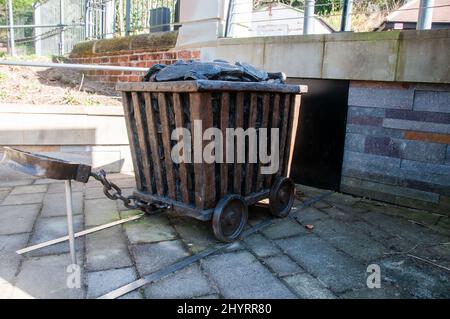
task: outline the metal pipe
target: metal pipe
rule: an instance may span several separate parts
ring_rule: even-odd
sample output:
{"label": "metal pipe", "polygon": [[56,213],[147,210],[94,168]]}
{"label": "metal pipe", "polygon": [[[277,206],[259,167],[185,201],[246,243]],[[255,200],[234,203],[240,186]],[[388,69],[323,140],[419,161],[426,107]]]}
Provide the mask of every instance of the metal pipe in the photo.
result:
{"label": "metal pipe", "polygon": [[9,20],[9,24],[10,46],[10,54],[13,56],[15,56],[15,48],[14,33],[14,29],[13,25],[14,25],[13,17],[13,13],[12,0],[9,0],[8,3]]}
{"label": "metal pipe", "polygon": [[69,242],[70,253],[72,264],[75,265],[76,263],[75,240],[73,225],[73,217],[72,196],[72,192],[71,181],[66,179],[65,184],[66,205],[67,215],[67,223]]}
{"label": "metal pipe", "polygon": [[229,0],[227,12],[227,16],[225,28],[224,37],[227,38],[228,36],[230,26],[231,16],[231,12],[233,5],[234,0]]}
{"label": "metal pipe", "polygon": [[53,63],[21,61],[16,61],[0,60],[0,65],[26,66],[35,67],[41,67],[62,68],[84,70],[101,70],[120,71],[143,72],[147,72],[149,68],[135,67],[114,66],[98,65],[77,64],[63,63]]}
{"label": "metal pipe", "polygon": [[344,0],[342,15],[341,22],[341,26],[340,31],[342,32],[347,31],[351,31],[351,16],[352,12],[353,0]]}
{"label": "metal pipe", "polygon": [[126,0],[126,26],[125,34],[127,37],[130,33],[131,15],[131,0]]}
{"label": "metal pipe", "polygon": [[89,38],[89,17],[90,13],[89,6],[89,0],[85,0],[84,21],[84,36],[85,40]]}
{"label": "metal pipe", "polygon": [[311,34],[313,30],[313,21],[315,4],[315,0],[306,0],[305,3],[303,30],[303,35]]}
{"label": "metal pipe", "polygon": [[418,30],[424,30],[431,29],[432,27],[432,20],[433,12],[434,0],[420,0],[419,13],[418,18],[418,22],[416,28]]}
{"label": "metal pipe", "polygon": [[85,24],[77,23],[75,24],[62,24],[64,25],[58,24],[47,24],[41,25],[37,24],[27,25],[12,25],[14,26],[6,25],[0,25],[0,29],[7,29],[14,28],[12,29],[29,28],[53,28],[62,27],[60,26],[67,27],[82,26]]}
{"label": "metal pipe", "polygon": [[65,47],[64,30],[64,0],[60,0],[60,26],[59,35],[60,39],[59,48],[59,54],[60,56],[64,55],[65,51],[64,45]]}

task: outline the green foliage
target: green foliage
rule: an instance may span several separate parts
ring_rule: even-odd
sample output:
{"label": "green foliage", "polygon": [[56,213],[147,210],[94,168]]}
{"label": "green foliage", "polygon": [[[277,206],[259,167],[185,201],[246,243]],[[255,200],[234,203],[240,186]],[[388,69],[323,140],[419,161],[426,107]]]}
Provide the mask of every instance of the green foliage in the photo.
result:
{"label": "green foliage", "polygon": [[[13,11],[19,12],[22,11],[29,11],[33,9],[33,3],[37,2],[35,1],[37,0],[14,0],[12,1],[13,5]],[[0,6],[2,9],[5,8],[5,2],[8,3],[8,0],[0,0]]]}

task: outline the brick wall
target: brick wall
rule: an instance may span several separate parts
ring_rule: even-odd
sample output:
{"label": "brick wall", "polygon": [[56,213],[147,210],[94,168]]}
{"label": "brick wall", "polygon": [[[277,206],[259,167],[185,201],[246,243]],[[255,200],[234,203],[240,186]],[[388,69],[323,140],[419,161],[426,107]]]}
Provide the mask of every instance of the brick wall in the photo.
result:
{"label": "brick wall", "polygon": [[450,85],[435,85],[352,81],[350,85],[346,140],[341,187],[343,192],[394,203],[406,206],[433,210],[450,214]]}
{"label": "brick wall", "polygon": [[[70,62],[81,64],[92,64],[111,65],[149,68],[158,63],[167,64],[171,64],[178,60],[200,60],[200,51],[196,50],[150,52],[144,49],[145,50],[135,50],[99,53],[88,56],[80,56],[82,57],[71,56]],[[144,73],[117,71],[83,71],[88,78],[92,80],[105,83],[130,82],[140,81]]]}
{"label": "brick wall", "polygon": [[[200,60],[200,50],[178,50],[174,49],[177,39],[177,32],[157,32],[155,33],[145,34],[123,37],[82,42],[77,44],[73,49],[69,58],[70,62],[81,64],[91,64],[110,65],[151,68],[155,64],[171,64],[178,60]],[[105,83],[128,82],[140,81],[145,73],[114,71],[83,71],[86,76],[92,80]]]}

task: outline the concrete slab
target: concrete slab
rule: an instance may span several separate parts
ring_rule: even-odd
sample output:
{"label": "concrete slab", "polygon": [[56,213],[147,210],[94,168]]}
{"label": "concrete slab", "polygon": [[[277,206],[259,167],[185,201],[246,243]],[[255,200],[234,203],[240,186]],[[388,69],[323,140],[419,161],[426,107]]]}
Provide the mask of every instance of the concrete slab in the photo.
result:
{"label": "concrete slab", "polygon": [[304,235],[308,234],[304,227],[294,220],[290,218],[285,218],[280,220],[276,220],[273,225],[267,227],[262,230],[265,236],[269,237],[271,239],[275,239],[294,236],[300,235]]}
{"label": "concrete slab", "polygon": [[276,256],[268,257],[263,259],[264,264],[268,266],[268,267],[280,277],[286,276],[298,273],[305,271],[300,267],[286,255],[278,255]]}
{"label": "concrete slab", "polygon": [[305,299],[334,299],[337,297],[318,280],[310,275],[306,273],[298,274],[284,278],[283,280],[297,293],[300,298]]}
{"label": "concrete slab", "polygon": [[[136,273],[133,267],[129,267],[127,268],[113,269],[95,272],[87,272],[87,298],[91,299],[99,297],[109,292],[127,284],[137,279]],[[126,298],[130,297],[129,294],[122,296]]]}
{"label": "concrete slab", "polygon": [[[45,217],[66,216],[66,209],[65,194],[61,193],[47,193],[44,198],[42,210],[41,215]],[[72,204],[73,214],[76,215],[82,214],[83,206],[83,192],[72,192]]]}
{"label": "concrete slab", "polygon": [[371,237],[363,233],[353,232],[353,229],[345,224],[332,219],[330,219],[323,221],[318,221],[315,225],[313,232],[340,250],[345,252],[350,255],[363,262],[367,262],[386,256],[384,255],[391,252],[388,247],[383,246],[382,244],[376,241]]}
{"label": "concrete slab", "polygon": [[[67,267],[70,263],[70,258],[69,254],[60,254],[62,255],[45,256],[27,259],[23,262],[21,270],[17,278],[12,296],[14,298],[32,298],[55,299],[76,299],[83,298],[85,293],[81,281],[81,288],[68,288],[67,283],[70,274],[66,271]],[[81,279],[83,277],[81,272]],[[80,257],[78,260],[82,260]]]}
{"label": "concrete slab", "polygon": [[127,236],[131,244],[146,243],[156,242],[175,239],[176,235],[174,228],[171,226],[167,217],[162,215],[154,216],[150,216],[146,215],[138,220],[130,222],[124,224],[124,228]]}
{"label": "concrete slab", "polygon": [[213,246],[219,243],[215,238],[213,234],[212,228],[210,222],[204,222],[200,221],[190,218],[184,217],[179,218],[174,218],[170,220],[172,224],[182,240],[192,253],[197,253]]}
{"label": "concrete slab", "polygon": [[115,226],[86,236],[86,269],[89,271],[95,271],[132,266],[133,264],[128,251],[127,241],[121,226]]}
{"label": "concrete slab", "polygon": [[364,287],[366,282],[365,277],[366,267],[356,261],[351,257],[342,253],[323,240],[313,235],[277,240],[276,242],[289,256],[299,263],[308,273],[312,274],[321,281],[334,292],[341,292],[350,289]]}
{"label": "concrete slab", "polygon": [[254,234],[244,239],[244,242],[249,249],[258,256],[260,257],[264,257],[276,255],[280,253],[280,250],[269,240],[260,234]]}
{"label": "concrete slab", "polygon": [[29,234],[17,234],[15,235],[4,235],[0,236],[0,282],[5,281],[11,282],[13,279],[18,269],[19,264],[23,257],[16,253],[16,250],[25,247],[29,238]]}
{"label": "concrete slab", "polygon": [[417,298],[441,298],[446,299],[450,298],[450,278],[446,271],[429,264],[414,260],[410,258],[401,256],[397,256],[381,260],[379,263],[382,276],[386,276],[391,281],[401,288],[407,291],[413,296]]}
{"label": "concrete slab", "polygon": [[[48,193],[64,193],[65,191],[65,184],[60,182],[55,181],[55,182],[48,185]],[[84,185],[85,184],[73,181],[72,182],[72,191],[75,192],[82,192],[84,189]]]}
{"label": "concrete slab", "polygon": [[4,206],[0,206],[0,235],[5,235],[19,233],[31,232],[36,218],[38,214],[40,209],[40,205],[36,204],[32,205],[26,205]]}
{"label": "concrete slab", "polygon": [[33,194],[28,194],[12,195],[10,194],[3,200],[2,205],[17,205],[36,204],[40,204],[43,200],[45,193],[31,193]]}
{"label": "concrete slab", "polygon": [[[40,217],[36,222],[35,229],[30,241],[29,246],[37,244],[64,236],[68,235],[67,224],[67,217]],[[69,252],[69,243],[68,241],[53,245],[26,253],[27,256],[38,256],[60,254]],[[74,225],[74,231],[77,232],[83,230],[83,219],[81,215],[78,215],[73,217]],[[83,251],[84,245],[84,238],[75,239],[75,249],[80,252]]]}
{"label": "concrete slab", "polygon": [[202,265],[208,275],[218,287],[225,298],[238,298],[261,299],[281,298],[284,299],[295,298],[294,294],[271,274],[258,260],[248,252],[243,251],[241,252],[228,253],[210,257],[202,261]]}
{"label": "concrete slab", "polygon": [[303,209],[296,211],[293,215],[293,217],[303,225],[314,224],[316,221],[321,220],[328,218],[328,215],[322,212],[316,208],[310,206]]}
{"label": "concrete slab", "polygon": [[107,197],[102,199],[85,200],[85,221],[86,227],[98,226],[99,225],[104,224],[115,221],[119,219],[119,214],[117,209],[116,202],[108,199]]}
{"label": "concrete slab", "polygon": [[132,245],[131,247],[131,251],[135,260],[137,269],[140,275],[143,276],[158,270],[163,267],[166,267],[175,262],[189,255],[183,246],[182,242],[178,240],[171,241],[168,241],[156,243]]}
{"label": "concrete slab", "polygon": [[0,190],[0,204],[3,200],[3,199],[7,197],[7,196],[10,192],[9,190],[3,189],[5,190]]}
{"label": "concrete slab", "polygon": [[35,193],[45,193],[47,190],[47,185],[25,185],[21,186],[17,186],[12,189],[11,194],[13,195],[17,195]]}
{"label": "concrete slab", "polygon": [[208,295],[214,294],[216,292],[200,269],[199,264],[195,264],[180,270],[166,277],[155,283],[148,285],[145,289],[145,296],[149,299],[185,299]]}

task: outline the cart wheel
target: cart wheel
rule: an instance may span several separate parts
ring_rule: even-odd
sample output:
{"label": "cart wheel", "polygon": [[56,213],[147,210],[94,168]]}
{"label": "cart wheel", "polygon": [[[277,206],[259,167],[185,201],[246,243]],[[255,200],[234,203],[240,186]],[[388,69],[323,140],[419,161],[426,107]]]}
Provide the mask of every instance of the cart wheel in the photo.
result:
{"label": "cart wheel", "polygon": [[246,203],[242,197],[238,195],[228,195],[221,199],[215,208],[212,220],[213,231],[216,238],[224,242],[231,242],[238,238],[245,226],[248,218],[248,208]]}
{"label": "cart wheel", "polygon": [[295,186],[293,182],[289,178],[283,177],[278,177],[275,182],[271,189],[269,197],[269,205],[272,215],[282,218],[288,215],[292,207],[294,200]]}

